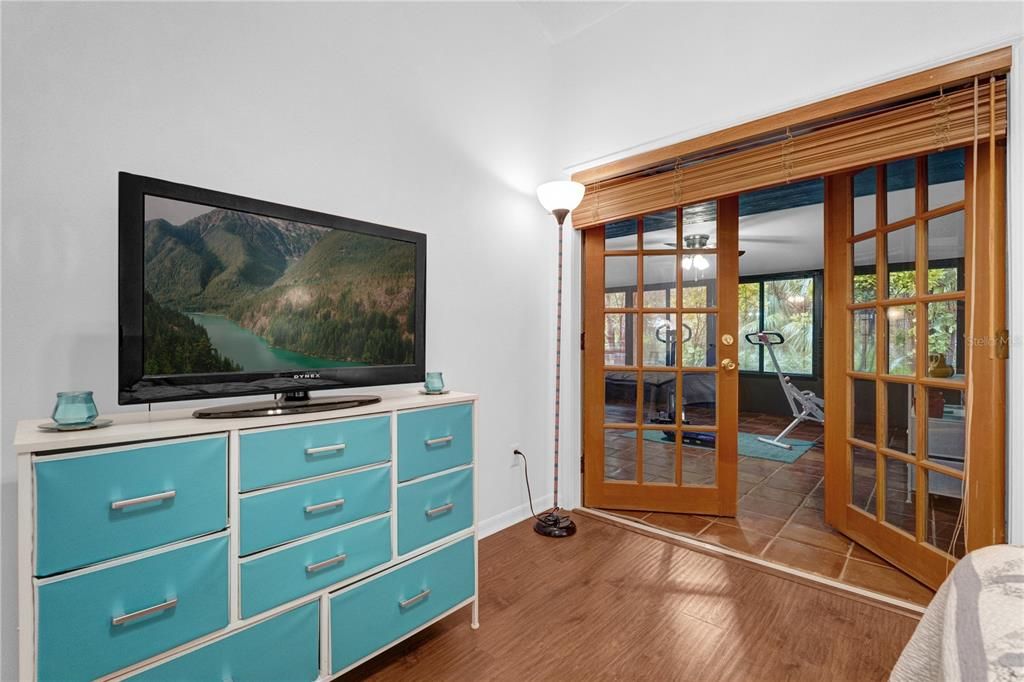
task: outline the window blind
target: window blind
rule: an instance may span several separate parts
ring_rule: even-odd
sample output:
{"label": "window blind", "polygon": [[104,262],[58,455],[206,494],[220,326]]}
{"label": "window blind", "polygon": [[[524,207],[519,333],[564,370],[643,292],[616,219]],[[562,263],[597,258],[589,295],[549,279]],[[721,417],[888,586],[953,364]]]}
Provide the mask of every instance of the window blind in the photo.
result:
{"label": "window blind", "polygon": [[[691,155],[638,175],[589,183],[583,202],[572,214],[573,226],[582,229],[637,215],[767,187],[969,144],[975,137],[974,91],[971,86],[954,92],[939,92],[905,104],[888,105],[885,109],[840,122],[820,125],[802,132],[780,131],[770,141],[750,144],[739,150],[703,159]],[[986,138],[993,123],[995,138],[1005,137],[1007,122],[1006,81],[1000,78],[993,89],[983,88],[978,101],[979,136]]]}

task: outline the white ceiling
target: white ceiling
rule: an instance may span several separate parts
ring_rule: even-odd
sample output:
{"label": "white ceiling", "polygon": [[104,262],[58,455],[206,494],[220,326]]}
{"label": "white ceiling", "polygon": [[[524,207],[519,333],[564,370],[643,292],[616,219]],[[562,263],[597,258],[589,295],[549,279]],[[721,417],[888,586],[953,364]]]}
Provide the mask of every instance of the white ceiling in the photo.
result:
{"label": "white ceiling", "polygon": [[535,21],[549,44],[555,45],[571,38],[607,18],[629,4],[629,2],[559,2],[533,1],[518,3]]}

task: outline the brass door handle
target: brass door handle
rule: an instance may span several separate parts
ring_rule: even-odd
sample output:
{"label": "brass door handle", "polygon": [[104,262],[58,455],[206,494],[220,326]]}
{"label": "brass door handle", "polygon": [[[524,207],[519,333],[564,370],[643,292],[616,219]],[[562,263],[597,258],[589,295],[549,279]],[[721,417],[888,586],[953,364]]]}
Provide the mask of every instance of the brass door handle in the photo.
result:
{"label": "brass door handle", "polygon": [[733,359],[726,358],[721,361],[721,365],[722,369],[729,371],[736,370],[737,364]]}
{"label": "brass door handle", "polygon": [[726,346],[730,346],[734,344],[735,340],[731,334],[724,334],[721,338],[722,344]]}

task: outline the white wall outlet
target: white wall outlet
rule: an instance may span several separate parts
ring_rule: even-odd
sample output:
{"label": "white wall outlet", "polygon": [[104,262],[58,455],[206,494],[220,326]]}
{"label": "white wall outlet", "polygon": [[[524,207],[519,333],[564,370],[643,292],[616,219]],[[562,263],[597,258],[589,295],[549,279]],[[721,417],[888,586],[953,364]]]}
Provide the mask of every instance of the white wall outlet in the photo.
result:
{"label": "white wall outlet", "polygon": [[522,462],[522,457],[514,452],[520,448],[519,442],[513,442],[515,443],[510,443],[508,452],[511,457],[510,468],[520,467]]}

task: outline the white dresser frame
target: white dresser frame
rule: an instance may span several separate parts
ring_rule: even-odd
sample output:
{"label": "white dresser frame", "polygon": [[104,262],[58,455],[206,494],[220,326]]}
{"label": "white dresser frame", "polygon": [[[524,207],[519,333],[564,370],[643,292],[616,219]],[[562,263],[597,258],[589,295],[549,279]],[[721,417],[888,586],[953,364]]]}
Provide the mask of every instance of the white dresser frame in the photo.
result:
{"label": "white dresser frame", "polygon": [[[470,604],[472,629],[479,628],[478,485],[478,395],[452,392],[441,396],[425,396],[415,389],[392,389],[381,392],[381,403],[337,411],[270,417],[220,419],[194,419],[190,409],[171,409],[110,415],[115,423],[109,428],[60,433],[42,432],[36,427],[49,419],[19,421],[14,443],[17,454],[18,496],[18,603],[19,679],[36,680],[36,585],[55,578],[35,578],[34,461],[40,458],[89,456],[151,441],[224,433],[228,435],[228,529],[204,537],[227,534],[229,541],[229,617],[227,627],[105,676],[109,680],[120,680],[183,655],[207,643],[255,625],[291,609],[316,601],[320,601],[320,681],[341,675]],[[385,414],[391,415],[391,530],[392,558],[387,563],[244,620],[240,614],[240,578],[239,537],[240,491],[239,474],[240,432]],[[436,551],[466,537],[473,537],[475,563],[473,596],[337,673],[331,673],[330,597],[369,577],[388,573],[408,561]],[[472,467],[474,507],[471,527],[403,555],[398,555],[397,532],[397,499],[398,483],[398,413],[461,403],[473,403],[473,457],[470,464],[423,477],[416,481]],[[152,555],[195,541],[194,537],[69,572],[68,577]],[[382,517],[383,513],[321,532],[327,533]],[[348,474],[385,465],[375,464],[344,471]],[[335,476],[338,472],[302,480],[306,482]],[[76,451],[65,455],[54,451]]]}

